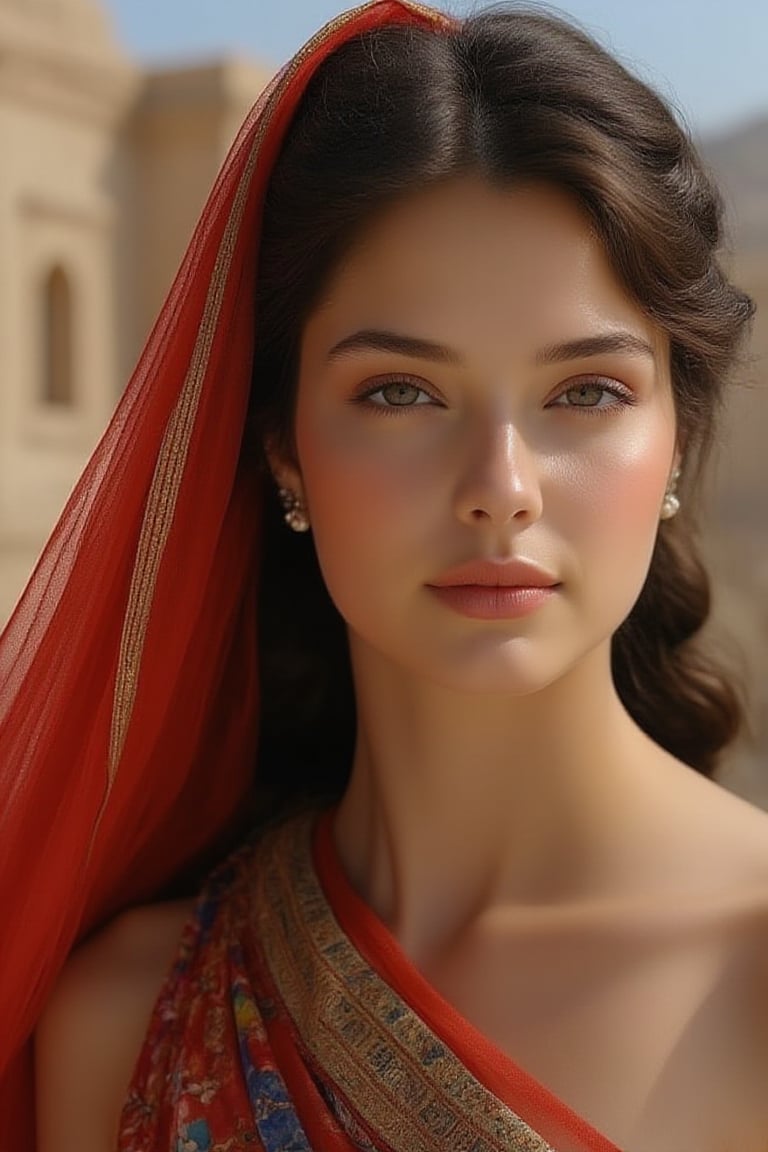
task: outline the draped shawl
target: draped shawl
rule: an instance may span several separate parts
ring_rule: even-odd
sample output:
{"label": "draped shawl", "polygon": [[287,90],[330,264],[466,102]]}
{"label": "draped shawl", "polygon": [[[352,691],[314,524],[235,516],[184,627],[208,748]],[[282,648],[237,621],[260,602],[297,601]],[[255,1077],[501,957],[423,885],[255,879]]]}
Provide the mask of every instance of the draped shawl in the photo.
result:
{"label": "draped shawl", "polygon": [[252,373],[259,240],[266,183],[292,117],[311,76],[332,51],[357,34],[391,23],[450,28],[448,17],[410,0],[376,0],[338,16],[314,36],[274,78],[250,112],[218,176],[163,308],[113,417],[65,508],[0,639],[0,1020],[0,1149],[33,1152],[34,1136],[31,1034],[68,952],[89,930],[126,905],[150,899],[226,832],[248,787],[258,741],[259,717],[256,611],[262,539],[262,476],[241,451]]}

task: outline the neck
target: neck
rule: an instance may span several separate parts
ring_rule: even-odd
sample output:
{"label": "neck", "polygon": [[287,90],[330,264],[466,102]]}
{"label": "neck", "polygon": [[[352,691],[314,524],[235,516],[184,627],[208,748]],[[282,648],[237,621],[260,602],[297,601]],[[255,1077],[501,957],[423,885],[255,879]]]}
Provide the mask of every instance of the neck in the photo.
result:
{"label": "neck", "polygon": [[463,694],[407,675],[352,638],[351,645],[358,711],[358,733],[351,780],[336,817],[335,834],[341,860],[353,884],[413,956],[437,950],[485,911],[497,906],[567,905],[615,894],[638,873],[637,851],[646,841],[649,824],[658,816],[660,770],[674,772],[678,765],[637,728],[618,698],[611,678],[609,647],[599,649],[549,687],[518,698]]}

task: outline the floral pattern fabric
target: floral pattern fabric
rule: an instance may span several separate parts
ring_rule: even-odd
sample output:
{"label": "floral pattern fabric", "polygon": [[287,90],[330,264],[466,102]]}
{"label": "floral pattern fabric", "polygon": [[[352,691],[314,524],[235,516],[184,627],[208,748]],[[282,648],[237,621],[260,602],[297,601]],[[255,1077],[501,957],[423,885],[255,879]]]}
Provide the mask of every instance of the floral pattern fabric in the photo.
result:
{"label": "floral pattern fabric", "polygon": [[446,1152],[620,1152],[614,1145],[475,1030],[418,973],[383,924],[352,889],[334,852],[330,812],[302,814],[249,840],[211,874],[182,933],[175,962],[163,983],[120,1119],[117,1152]]}

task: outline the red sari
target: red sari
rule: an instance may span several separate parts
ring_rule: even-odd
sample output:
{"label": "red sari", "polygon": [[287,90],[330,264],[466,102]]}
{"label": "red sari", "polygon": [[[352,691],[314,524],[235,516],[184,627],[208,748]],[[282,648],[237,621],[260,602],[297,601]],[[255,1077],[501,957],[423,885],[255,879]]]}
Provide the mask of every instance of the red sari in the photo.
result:
{"label": "red sari", "polygon": [[252,1152],[353,1151],[410,1152],[619,1152],[616,1147],[479,1033],[427,983],[386,928],[354,891],[343,872],[332,838],[332,811],[294,818],[237,851],[211,876],[183,933],[178,955],[161,991],[121,1117],[118,1152]]}
{"label": "red sari", "polygon": [[[259,694],[255,622],[262,540],[262,476],[240,452],[250,391],[255,329],[253,314],[262,208],[270,172],[295,109],[312,74],[330,53],[361,32],[394,22],[427,26],[439,35],[453,23],[445,15],[410,0],[373,0],[327,24],[275,77],[250,113],[218,177],[164,307],[115,414],[42,553],[31,579],[0,640],[0,1014],[0,1150],[34,1152],[35,1140],[31,1036],[69,950],[91,930],[128,905],[156,899],[171,881],[223,853],[249,785],[258,740]],[[560,1148],[604,1150],[610,1147],[475,1034],[430,992],[348,890],[330,861],[326,843],[318,863],[351,947],[421,1015],[420,1036],[427,1027],[481,1085],[477,1124],[490,1100],[503,1102]],[[301,1117],[310,1126],[324,1071],[314,1088],[281,1008],[264,1051],[291,1080]],[[339,1118],[329,1147],[348,1147],[350,1126]],[[353,1109],[355,1094],[335,1082],[334,1090]]]}

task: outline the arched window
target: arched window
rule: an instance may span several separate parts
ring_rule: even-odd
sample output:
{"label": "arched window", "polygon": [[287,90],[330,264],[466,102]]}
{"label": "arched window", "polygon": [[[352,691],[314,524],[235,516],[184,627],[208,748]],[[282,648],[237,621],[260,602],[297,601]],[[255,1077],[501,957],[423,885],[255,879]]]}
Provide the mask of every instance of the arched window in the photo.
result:
{"label": "arched window", "polygon": [[45,282],[43,308],[43,399],[46,404],[69,407],[74,404],[73,352],[73,323],[72,294],[69,280],[62,267],[56,266],[50,272]]}

